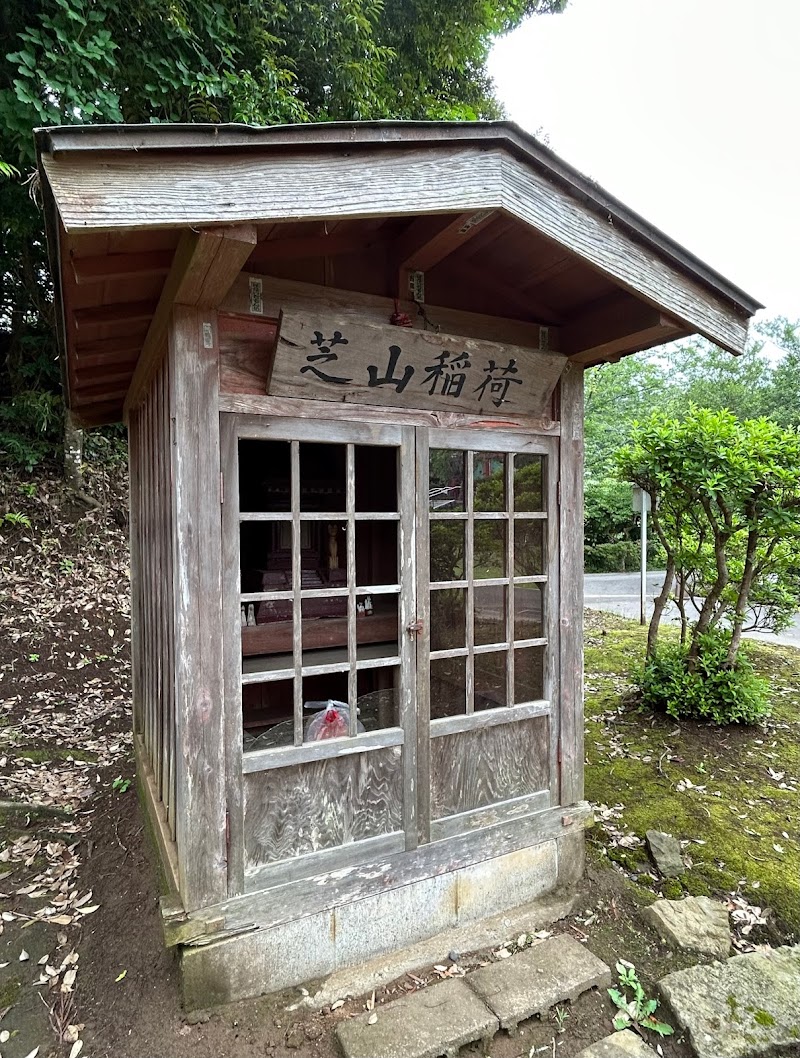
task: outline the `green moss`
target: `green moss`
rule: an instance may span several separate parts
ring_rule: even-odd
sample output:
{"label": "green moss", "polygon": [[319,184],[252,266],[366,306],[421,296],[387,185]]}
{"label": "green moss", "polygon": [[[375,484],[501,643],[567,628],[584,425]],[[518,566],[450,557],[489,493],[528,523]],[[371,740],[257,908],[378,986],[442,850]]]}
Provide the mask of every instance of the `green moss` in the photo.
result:
{"label": "green moss", "polygon": [[15,754],[22,758],[29,760],[34,763],[39,763],[70,758],[75,760],[97,762],[97,755],[84,751],[60,747],[52,747],[22,748],[16,747]]}
{"label": "green moss", "polygon": [[775,1025],[775,1021],[774,1017],[764,1010],[760,1009],[754,1012],[754,1019],[757,1024],[764,1027],[772,1027]]}
{"label": "green moss", "polygon": [[679,900],[683,895],[683,888],[680,882],[676,879],[666,879],[662,885],[662,895],[669,900]]}
{"label": "green moss", "polygon": [[13,1006],[17,1000],[22,987],[22,982],[20,978],[16,977],[10,977],[4,984],[0,985],[0,1010]]}
{"label": "green moss", "polygon": [[738,1005],[735,995],[729,994],[726,1001],[730,1011],[730,1020],[734,1022],[738,1022],[739,1018],[737,1013]]}
{"label": "green moss", "polygon": [[[692,844],[686,850],[694,865],[678,880],[683,890],[692,895],[721,895],[742,888],[753,903],[774,908],[780,924],[789,931],[800,931],[800,849],[782,834],[791,833],[797,795],[793,789],[782,790],[769,771],[786,773],[787,778],[800,774],[800,652],[791,648],[757,645],[750,652],[757,669],[773,681],[773,718],[764,729],[734,727],[719,736],[726,744],[718,754],[714,749],[714,728],[640,713],[624,703],[630,666],[643,656],[646,632],[633,623],[614,618],[603,637],[591,631],[586,655],[587,691],[586,702],[586,795],[593,803],[624,806],[622,825],[641,839],[647,829],[665,830],[681,839],[698,839],[706,844]],[[609,858],[631,872],[644,865],[627,851],[617,852],[608,847]],[[681,778],[706,789],[678,788]],[[664,894],[671,897],[676,888],[665,883]],[[747,889],[755,881],[759,888]]]}

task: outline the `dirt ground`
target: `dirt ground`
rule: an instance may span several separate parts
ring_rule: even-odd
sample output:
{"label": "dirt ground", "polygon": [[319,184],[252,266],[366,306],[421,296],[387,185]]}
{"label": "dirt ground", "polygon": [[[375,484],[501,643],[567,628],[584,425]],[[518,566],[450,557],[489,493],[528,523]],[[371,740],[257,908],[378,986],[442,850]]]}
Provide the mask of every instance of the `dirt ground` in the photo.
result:
{"label": "dirt ground", "polygon": [[[0,843],[0,1055],[4,1058],[78,1057],[107,1058],[243,1058],[291,1054],[328,1058],[338,1054],[334,1033],[337,1022],[365,1010],[372,997],[344,997],[338,1009],[313,1012],[303,1008],[300,990],[186,1017],[181,1009],[178,968],[173,954],[164,949],[159,922],[157,870],[136,795],[130,733],[128,576],[123,472],[97,471],[88,484],[101,506],[88,509],[67,499],[56,479],[0,477],[0,510],[20,517],[0,525]],[[551,928],[571,932],[610,965],[621,958],[634,964],[649,996],[659,976],[688,962],[666,950],[639,917],[639,906],[654,895],[631,882],[647,880],[626,862],[610,863],[609,852],[625,829],[607,818],[595,848],[575,915]],[[491,1058],[532,1058],[537,1054],[569,1057],[610,1032],[614,1009],[607,995],[592,993],[549,1017],[528,1022],[518,1037],[497,1036],[490,1050]],[[376,1005],[498,956],[490,950],[463,957],[455,967],[443,956],[443,963],[403,978],[375,996]],[[664,1056],[678,1058],[692,1053],[678,1035],[660,1041]],[[603,721],[600,753],[615,756],[614,723]],[[463,1053],[478,1056],[479,1046]],[[711,749],[725,748],[718,738]]]}

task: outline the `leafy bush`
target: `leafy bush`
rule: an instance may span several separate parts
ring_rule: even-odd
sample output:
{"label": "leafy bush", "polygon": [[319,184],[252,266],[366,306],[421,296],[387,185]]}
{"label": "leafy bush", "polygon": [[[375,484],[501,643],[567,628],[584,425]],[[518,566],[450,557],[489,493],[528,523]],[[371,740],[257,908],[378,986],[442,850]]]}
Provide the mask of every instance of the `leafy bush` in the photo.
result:
{"label": "leafy bush", "polygon": [[754,724],[769,714],[768,681],[757,676],[746,654],[740,649],[732,666],[728,660],[730,632],[713,631],[699,637],[699,655],[690,664],[688,647],[676,645],[659,646],[634,675],[634,682],[640,692],[642,705],[673,717],[710,721],[720,725],[733,723]]}
{"label": "leafy bush", "polygon": [[[587,545],[584,552],[584,563],[585,573],[635,572],[640,569],[641,551],[640,542],[624,541],[598,544],[593,546]],[[648,569],[663,568],[665,557],[663,550],[655,539],[649,537],[647,550],[648,556]]]}

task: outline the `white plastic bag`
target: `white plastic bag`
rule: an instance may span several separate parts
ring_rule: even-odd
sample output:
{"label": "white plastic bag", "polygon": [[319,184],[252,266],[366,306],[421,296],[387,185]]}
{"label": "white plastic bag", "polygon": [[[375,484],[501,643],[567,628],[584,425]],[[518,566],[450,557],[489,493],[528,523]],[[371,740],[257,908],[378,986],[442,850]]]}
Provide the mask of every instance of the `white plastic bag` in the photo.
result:
{"label": "white plastic bag", "polygon": [[[335,700],[311,701],[304,703],[304,708],[308,710],[316,710],[316,715],[306,724],[305,741],[309,742],[341,737],[346,737],[349,733],[349,706],[345,703]],[[361,723],[357,721],[357,731],[362,733],[365,729]]]}

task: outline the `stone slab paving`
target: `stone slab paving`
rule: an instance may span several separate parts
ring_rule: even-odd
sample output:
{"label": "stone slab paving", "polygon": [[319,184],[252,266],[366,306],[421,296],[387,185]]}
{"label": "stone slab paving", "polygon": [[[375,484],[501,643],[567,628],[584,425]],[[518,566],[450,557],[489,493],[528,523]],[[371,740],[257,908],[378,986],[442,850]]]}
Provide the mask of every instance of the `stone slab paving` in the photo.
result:
{"label": "stone slab paving", "polygon": [[559,1002],[576,1000],[580,994],[594,987],[608,987],[612,981],[610,968],[570,935],[560,935],[533,946],[505,961],[491,964],[467,975],[466,981],[497,1015],[501,1027],[513,1034],[519,1023],[536,1014],[543,1013]]}
{"label": "stone slab paving", "polygon": [[721,963],[693,967],[669,974],[659,984],[660,992],[671,1008],[676,1021],[686,1032],[698,1058],[755,1058],[776,1054],[800,1054],[800,946],[775,949],[767,953],[752,953],[736,956]]}
{"label": "stone slab paving", "polygon": [[656,1052],[648,1046],[632,1031],[625,1030],[610,1035],[579,1052],[576,1058],[656,1058]]}
{"label": "stone slab paving", "polygon": [[374,1011],[340,1023],[337,1029],[337,1036],[345,1058],[439,1058],[443,1055],[454,1058],[461,1046],[480,1040],[488,1043],[499,1029],[498,1019],[461,978],[436,984],[385,1005],[376,1007]]}
{"label": "stone slab paving", "polygon": [[654,926],[666,944],[671,947],[700,953],[719,959],[725,959],[730,953],[731,945],[728,912],[720,903],[707,897],[687,897],[677,901],[659,899],[641,911],[642,917]]}

